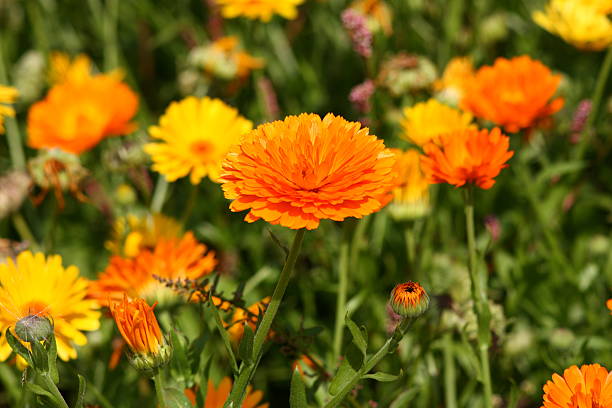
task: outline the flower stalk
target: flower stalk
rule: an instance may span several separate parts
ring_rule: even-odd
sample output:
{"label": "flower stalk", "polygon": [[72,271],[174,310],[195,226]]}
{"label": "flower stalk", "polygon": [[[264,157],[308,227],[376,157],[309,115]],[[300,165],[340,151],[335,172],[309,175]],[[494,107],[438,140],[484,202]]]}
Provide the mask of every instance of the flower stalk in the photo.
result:
{"label": "flower stalk", "polygon": [[229,397],[225,403],[224,408],[237,407],[241,406],[245,396],[245,391],[255,372],[262,356],[263,352],[263,345],[267,337],[276,314],[278,310],[291,277],[301,247],[305,232],[305,229],[299,229],[296,233],[291,247],[273,293],[272,297],[254,337],[253,344],[252,357],[251,361],[243,361],[240,367],[238,377],[233,386]]}
{"label": "flower stalk", "polygon": [[157,370],[157,372],[153,378],[155,386],[156,394],[157,399],[159,408],[167,408],[168,406],[163,389],[163,383],[164,385],[162,370]]}

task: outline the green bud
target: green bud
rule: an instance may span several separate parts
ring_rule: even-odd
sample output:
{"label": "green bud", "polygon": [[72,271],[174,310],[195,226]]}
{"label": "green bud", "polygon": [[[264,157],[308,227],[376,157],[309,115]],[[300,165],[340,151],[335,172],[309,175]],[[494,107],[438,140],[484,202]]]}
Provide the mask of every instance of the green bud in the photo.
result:
{"label": "green bud", "polygon": [[428,308],[430,299],[425,290],[416,282],[407,282],[405,283],[399,284],[392,290],[389,303],[394,312],[399,315],[405,317],[417,317],[424,313]]}
{"label": "green bud", "polygon": [[20,339],[27,342],[41,341],[50,337],[53,333],[53,327],[49,319],[36,315],[31,315],[21,319],[16,323],[15,330]]}

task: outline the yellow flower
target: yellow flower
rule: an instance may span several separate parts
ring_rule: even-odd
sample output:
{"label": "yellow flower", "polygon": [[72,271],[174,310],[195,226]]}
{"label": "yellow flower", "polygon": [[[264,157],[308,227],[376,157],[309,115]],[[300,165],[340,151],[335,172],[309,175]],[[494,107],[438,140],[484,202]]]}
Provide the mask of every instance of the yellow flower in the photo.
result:
{"label": "yellow flower", "polygon": [[181,101],[171,103],[162,117],[158,126],[149,127],[150,136],[162,142],[145,144],[144,150],[151,156],[154,163],[152,168],[165,176],[168,181],[174,181],[182,177],[190,175],[191,184],[198,184],[204,176],[208,176],[211,180],[216,181],[220,174],[222,161],[232,145],[237,144],[241,136],[252,129],[252,122],[241,116],[237,110],[227,105],[219,99],[187,97]]}
{"label": "yellow flower", "polygon": [[580,49],[597,51],[604,49],[612,45],[612,22],[606,14],[612,13],[611,2],[600,0],[550,0],[544,11],[535,11],[532,17],[537,24],[551,33],[559,36],[567,42]]}
{"label": "yellow flower", "polygon": [[218,5],[222,6],[222,14],[224,18],[233,18],[241,16],[251,19],[258,19],[264,22],[269,22],[275,13],[287,19],[295,19],[298,13],[296,7],[301,4],[305,0],[216,0]]}
{"label": "yellow flower", "polygon": [[66,53],[58,52],[53,52],[50,57],[49,82],[54,85],[66,82],[82,82],[91,77],[92,67],[92,61],[88,56],[81,54],[76,57],[71,61],[70,57]]}
{"label": "yellow flower", "polygon": [[436,91],[440,94],[436,95],[446,102],[454,106],[457,106],[462,98],[466,88],[466,86],[474,74],[474,70],[472,62],[469,57],[454,57],[447,65],[440,79],[434,82],[433,86],[435,91]]}
{"label": "yellow flower", "polygon": [[415,149],[410,149],[404,152],[398,149],[391,149],[395,155],[396,159],[394,171],[397,182],[397,186],[393,191],[393,202],[389,205],[389,210],[392,216],[398,220],[402,220],[416,218],[420,217],[428,213],[430,209],[429,202],[429,183],[421,170],[420,166],[421,154]]}
{"label": "yellow flower", "polygon": [[443,134],[466,129],[475,128],[471,123],[473,116],[469,113],[460,111],[443,104],[432,98],[425,102],[418,103],[412,107],[408,107],[404,108],[404,119],[401,123],[404,132],[402,136],[417,145],[422,146],[431,141],[438,143],[439,136]]}
{"label": "yellow flower", "polygon": [[4,127],[4,117],[14,117],[15,113],[14,109],[6,104],[13,104],[18,96],[18,91],[14,88],[0,85],[0,134],[3,134],[5,130]]}
{"label": "yellow flower", "polygon": [[[99,324],[100,312],[96,310],[98,306],[95,300],[86,299],[89,282],[80,276],[77,266],[62,267],[62,258],[58,255],[45,256],[41,253],[32,254],[29,250],[18,254],[15,262],[9,258],[6,263],[0,264],[0,332],[4,333],[8,327],[13,331],[16,324],[22,319],[33,316],[46,317],[54,323],[54,331],[57,342],[58,356],[64,361],[76,358],[77,352],[74,345],[82,346],[88,342],[82,331],[98,330]],[[11,349],[3,334],[0,338],[0,361],[6,360],[11,353]]]}
{"label": "yellow flower", "polygon": [[104,244],[107,249],[115,254],[122,255],[128,257],[135,257],[143,249],[153,249],[160,239],[167,239],[176,238],[181,235],[181,225],[175,220],[162,214],[146,214],[142,216],[137,216],[132,213],[126,216],[117,218],[114,223],[112,237]]}

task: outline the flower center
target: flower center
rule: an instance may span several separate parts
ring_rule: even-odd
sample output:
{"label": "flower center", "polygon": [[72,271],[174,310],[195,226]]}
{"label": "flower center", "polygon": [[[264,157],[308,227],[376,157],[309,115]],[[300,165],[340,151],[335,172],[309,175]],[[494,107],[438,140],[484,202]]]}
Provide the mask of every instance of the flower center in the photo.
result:
{"label": "flower center", "polygon": [[197,141],[191,144],[191,152],[197,155],[209,155],[214,149],[213,144],[207,141]]}
{"label": "flower center", "polygon": [[43,316],[49,314],[50,307],[46,303],[39,301],[31,301],[23,306],[21,310],[21,316],[28,316],[32,315]]}

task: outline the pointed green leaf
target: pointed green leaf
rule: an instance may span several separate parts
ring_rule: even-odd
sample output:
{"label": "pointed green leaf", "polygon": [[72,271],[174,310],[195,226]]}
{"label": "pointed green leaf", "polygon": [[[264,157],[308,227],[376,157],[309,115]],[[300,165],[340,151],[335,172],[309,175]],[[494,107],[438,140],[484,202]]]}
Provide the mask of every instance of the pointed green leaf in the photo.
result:
{"label": "pointed green leaf", "polygon": [[6,329],[5,336],[9,345],[14,352],[23,358],[31,366],[33,366],[32,356],[29,350],[10,332],[10,329]]}
{"label": "pointed green leaf", "polygon": [[79,383],[78,390],[77,399],[75,404],[75,408],[83,408],[84,406],[84,402],[86,390],[86,381],[84,377],[82,375],[78,374],[78,379]]}
{"label": "pointed green leaf", "polygon": [[185,395],[184,392],[179,390],[175,388],[165,387],[163,390],[168,408],[193,408],[193,406],[189,400]]}
{"label": "pointed green leaf", "polygon": [[46,341],[47,345],[47,356],[48,362],[49,374],[52,380],[55,384],[59,384],[59,376],[57,368],[57,344],[56,339],[53,333],[52,333],[49,339]]}
{"label": "pointed green leaf", "polygon": [[244,333],[241,341],[239,347],[239,357],[248,364],[252,363],[253,359],[253,345],[254,333],[249,324],[244,322]]}
{"label": "pointed green leaf", "polygon": [[49,361],[48,354],[41,343],[41,342],[37,341],[33,341],[29,343],[32,351],[32,359],[34,368],[39,371],[43,373],[49,373]]}
{"label": "pointed green leaf", "polygon": [[353,343],[357,346],[365,357],[367,350],[367,333],[365,333],[365,329],[358,328],[356,324],[352,321],[347,313],[345,317],[345,322],[351,333],[353,338]]}
{"label": "pointed green leaf", "polygon": [[340,390],[345,383],[349,382],[350,379],[356,374],[356,370],[352,367],[347,358],[344,358],[342,362],[336,373],[332,379],[329,386],[329,393],[332,395],[336,395]]}
{"label": "pointed green leaf", "polygon": [[42,387],[34,383],[30,382],[29,382],[27,383],[26,383],[25,387],[32,392],[37,395],[43,396],[48,398],[52,401],[59,405],[55,396],[50,392],[46,390]]}
{"label": "pointed green leaf", "polygon": [[293,372],[291,381],[290,398],[290,408],[308,408],[306,396],[305,386],[303,382],[302,376],[296,366]]}
{"label": "pointed green leaf", "polygon": [[170,336],[173,352],[172,359],[170,365],[170,369],[173,380],[180,384],[180,388],[188,388],[191,377],[191,368],[188,360],[187,351],[187,342],[183,335],[179,334],[177,330],[170,330]]}
{"label": "pointed green leaf", "polygon": [[238,367],[237,363],[236,358],[233,351],[229,335],[223,325],[220,314],[217,308],[213,303],[211,295],[208,302],[209,306],[213,312],[215,324],[221,336],[227,352],[231,362],[234,373],[238,373]]}
{"label": "pointed green leaf", "polygon": [[380,382],[389,382],[397,380],[402,375],[402,371],[400,371],[400,373],[396,375],[391,374],[382,372],[379,372],[371,374],[367,374],[362,377],[364,379],[373,379]]}

